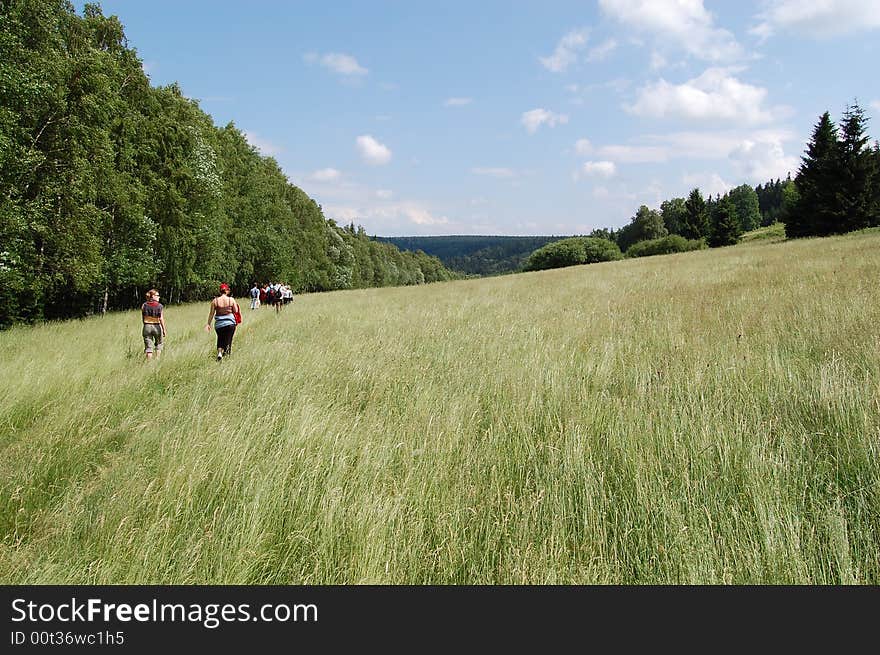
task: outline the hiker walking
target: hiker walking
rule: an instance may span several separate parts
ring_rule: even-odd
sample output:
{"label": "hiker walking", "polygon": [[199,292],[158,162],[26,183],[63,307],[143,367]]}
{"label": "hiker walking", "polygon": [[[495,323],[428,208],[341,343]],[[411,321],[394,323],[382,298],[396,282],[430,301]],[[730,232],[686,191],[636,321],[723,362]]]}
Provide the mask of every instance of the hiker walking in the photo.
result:
{"label": "hiker walking", "polygon": [[249,292],[251,300],[251,310],[259,309],[260,303],[260,290],[256,282],[254,282],[252,287]]}
{"label": "hiker walking", "polygon": [[142,321],[143,325],[142,334],[144,340],[146,361],[152,359],[154,354],[158,358],[163,347],[166,328],[164,317],[164,307],[159,302],[159,292],[155,289],[151,289],[145,293],[146,302],[142,304]]}
{"label": "hiker walking", "polygon": [[240,309],[234,298],[230,297],[230,286],[224,282],[220,287],[220,295],[211,301],[207,325],[205,327],[205,331],[210,331],[212,326],[210,321],[214,320],[214,329],[217,335],[217,362],[222,361],[223,357],[231,355],[231,346],[237,323],[235,314],[240,313]]}

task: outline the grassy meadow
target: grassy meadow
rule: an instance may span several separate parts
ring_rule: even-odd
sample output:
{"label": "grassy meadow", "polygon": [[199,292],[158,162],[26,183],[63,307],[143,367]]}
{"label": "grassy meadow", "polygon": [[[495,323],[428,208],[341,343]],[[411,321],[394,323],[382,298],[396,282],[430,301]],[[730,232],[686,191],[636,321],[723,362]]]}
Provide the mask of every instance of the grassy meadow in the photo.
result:
{"label": "grassy meadow", "polygon": [[168,341],[160,361],[143,362],[138,312],[8,330],[0,338],[0,583],[429,584],[880,583],[880,232],[769,244],[765,238],[736,247],[417,287],[349,291],[299,296],[277,317],[269,308],[246,312],[228,361],[214,362],[213,335],[203,332],[209,303],[167,308]]}

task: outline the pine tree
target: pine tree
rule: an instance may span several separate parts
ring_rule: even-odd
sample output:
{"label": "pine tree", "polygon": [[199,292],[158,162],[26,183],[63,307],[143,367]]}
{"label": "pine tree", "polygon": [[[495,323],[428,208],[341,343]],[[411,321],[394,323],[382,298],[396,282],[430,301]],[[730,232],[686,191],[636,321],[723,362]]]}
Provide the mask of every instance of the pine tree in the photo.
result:
{"label": "pine tree", "polygon": [[787,217],[786,232],[788,237],[821,236],[842,231],[840,212],[837,207],[836,186],[839,182],[840,149],[837,129],[826,110],[816,125],[796,177],[795,181],[800,197],[795,210]]}
{"label": "pine tree", "polygon": [[839,231],[843,232],[865,228],[875,223],[876,219],[874,204],[876,180],[874,156],[869,144],[869,138],[865,131],[867,120],[863,109],[854,103],[845,110],[841,124],[840,161],[839,179],[835,187],[837,205],[842,218]]}
{"label": "pine tree", "polygon": [[681,235],[688,239],[700,239],[708,236],[709,229],[706,203],[699,189],[695,188],[690,193],[688,198],[685,203],[686,210],[681,231]]}
{"label": "pine tree", "polygon": [[709,238],[709,246],[714,247],[733,245],[737,244],[742,231],[741,222],[735,206],[728,195],[716,202],[712,216],[712,229]]}

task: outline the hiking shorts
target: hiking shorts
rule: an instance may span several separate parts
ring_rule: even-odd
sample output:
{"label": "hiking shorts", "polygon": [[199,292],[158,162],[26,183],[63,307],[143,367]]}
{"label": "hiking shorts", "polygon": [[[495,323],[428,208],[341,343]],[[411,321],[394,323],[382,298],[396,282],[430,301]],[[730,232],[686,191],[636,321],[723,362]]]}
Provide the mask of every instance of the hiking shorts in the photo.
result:
{"label": "hiking shorts", "polygon": [[163,338],[161,325],[157,324],[151,324],[145,323],[143,326],[143,336],[145,348],[145,353],[161,352],[163,345]]}

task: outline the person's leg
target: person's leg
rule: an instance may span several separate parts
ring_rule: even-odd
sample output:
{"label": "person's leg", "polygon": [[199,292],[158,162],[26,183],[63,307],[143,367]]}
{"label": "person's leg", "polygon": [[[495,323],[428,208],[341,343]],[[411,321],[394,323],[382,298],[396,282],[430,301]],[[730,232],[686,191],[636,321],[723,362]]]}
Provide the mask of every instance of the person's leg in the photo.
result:
{"label": "person's leg", "polygon": [[217,334],[217,347],[218,351],[217,360],[222,360],[223,356],[231,354],[231,342],[235,329],[235,325],[222,327],[216,330]]}
{"label": "person's leg", "polygon": [[235,325],[228,327],[229,330],[225,345],[224,352],[225,356],[231,355],[231,348],[234,335],[236,329]]}
{"label": "person's leg", "polygon": [[145,324],[142,331],[143,338],[145,347],[144,351],[146,361],[152,360],[154,348],[154,336],[148,325]]}
{"label": "person's leg", "polygon": [[215,328],[216,335],[217,361],[222,361],[223,352],[224,330],[226,329],[221,327],[222,328]]}

